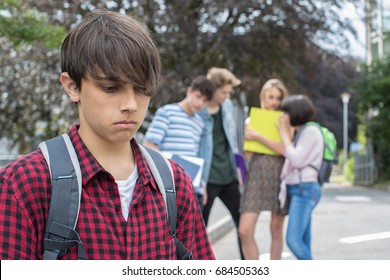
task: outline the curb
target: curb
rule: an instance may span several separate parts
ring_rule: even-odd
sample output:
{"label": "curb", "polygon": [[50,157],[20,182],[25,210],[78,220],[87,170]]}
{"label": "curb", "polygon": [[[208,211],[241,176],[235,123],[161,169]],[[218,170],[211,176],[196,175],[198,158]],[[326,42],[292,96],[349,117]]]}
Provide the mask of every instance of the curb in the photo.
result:
{"label": "curb", "polygon": [[230,231],[235,227],[232,219],[229,214],[211,225],[207,228],[207,231],[211,244],[213,244],[216,242]]}

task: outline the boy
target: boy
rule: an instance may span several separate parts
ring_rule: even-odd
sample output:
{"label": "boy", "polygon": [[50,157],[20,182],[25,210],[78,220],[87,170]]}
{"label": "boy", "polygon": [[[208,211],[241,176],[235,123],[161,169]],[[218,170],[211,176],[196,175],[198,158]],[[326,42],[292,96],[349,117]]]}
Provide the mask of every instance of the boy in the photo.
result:
{"label": "boy", "polygon": [[[206,107],[198,113],[205,122],[205,128],[208,132],[207,137],[203,138],[200,144],[202,155],[205,159],[203,174],[207,179],[207,202],[204,206],[203,215],[206,225],[208,224],[209,217],[215,198],[219,197],[229,211],[236,227],[238,230],[239,220],[240,192],[238,186],[235,157],[234,154],[238,152],[238,148],[235,122],[233,116],[233,105],[230,99],[230,96],[233,89],[242,83],[229,69],[213,67],[207,72],[207,78],[214,82],[217,88],[212,99]],[[241,247],[240,239],[238,238],[240,257],[244,259]]]}
{"label": "boy", "polygon": [[[176,249],[167,221],[164,201],[137,143],[133,138],[144,119],[150,99],[157,89],[160,73],[160,55],[147,30],[140,23],[129,17],[104,10],[98,10],[88,15],[65,39],[61,49],[61,64],[62,72],[60,80],[71,101],[77,104],[80,123],[71,128],[69,135],[79,160],[82,174],[82,193],[80,211],[76,229],[85,246],[87,259],[176,259]],[[36,150],[0,170],[0,219],[2,223],[0,230],[0,259],[42,259],[43,238],[51,196],[51,182],[48,166],[41,152]],[[215,259],[193,194],[191,181],[177,164],[171,163],[175,178],[178,214],[176,236],[193,253],[194,259]],[[61,258],[66,259],[77,259],[77,248],[73,248]]]}
{"label": "boy", "polygon": [[[195,157],[199,157],[199,143],[201,138],[205,132],[203,121],[197,113],[206,106],[211,99],[215,90],[215,85],[204,76],[199,76],[192,81],[191,85],[187,89],[185,99],[178,103],[168,104],[158,109],[145,135],[144,141],[144,145],[153,149],[159,150],[163,152],[168,152],[177,155],[183,155]],[[203,186],[194,186],[200,207],[203,207]],[[203,178],[203,183],[207,179]]]}

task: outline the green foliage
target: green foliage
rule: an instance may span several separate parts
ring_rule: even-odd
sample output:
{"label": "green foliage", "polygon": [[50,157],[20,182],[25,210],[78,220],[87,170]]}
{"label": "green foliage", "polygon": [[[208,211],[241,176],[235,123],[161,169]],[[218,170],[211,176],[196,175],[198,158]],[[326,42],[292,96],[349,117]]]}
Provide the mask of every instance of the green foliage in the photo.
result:
{"label": "green foliage", "polygon": [[[153,0],[145,1],[129,0],[125,1],[85,0],[60,1],[48,0],[0,0],[0,128],[0,138],[5,136],[24,150],[35,148],[35,143],[41,139],[49,137],[75,120],[74,106],[70,106],[68,99],[61,88],[58,79],[60,73],[58,48],[65,34],[63,30],[69,30],[91,10],[100,7],[122,12],[140,19],[149,29],[161,52],[162,60],[162,82],[156,95],[151,101],[147,118],[142,129],[145,130],[156,109],[167,103],[176,102],[184,97],[186,89],[193,77],[205,73],[211,67],[226,67],[242,80],[241,86],[237,88],[233,97],[237,103],[252,106],[259,105],[259,89],[268,78],[281,78],[292,93],[307,94],[315,104],[317,121],[335,133],[338,143],[342,143],[342,105],[339,97],[357,77],[356,60],[351,57],[343,57],[319,47],[321,41],[340,49],[349,49],[344,34],[349,31],[353,34],[350,23],[337,12],[347,3],[357,6],[361,0],[337,0],[327,1],[313,0],[237,1],[233,0],[217,1],[184,0],[176,1]],[[349,136],[354,139],[355,127],[354,113],[351,106],[349,118]]]}
{"label": "green foliage", "polygon": [[344,171],[344,175],[347,181],[350,182],[354,182],[354,158],[352,157],[350,158],[349,158],[347,162],[346,169]]}
{"label": "green foliage", "polygon": [[340,150],[338,157],[338,162],[337,167],[340,171],[341,169],[342,177],[343,177],[345,181],[352,182],[354,181],[354,157],[350,155],[348,155],[347,164],[346,162],[345,169],[344,168],[344,150]]}
{"label": "green foliage", "polygon": [[46,14],[39,12],[36,8],[26,9],[21,5],[22,1],[18,0],[8,0],[0,5],[0,10],[4,11],[0,15],[0,37],[5,37],[12,41],[16,47],[17,46],[23,43],[36,42],[42,43],[45,47],[50,49],[59,47],[66,34],[66,32],[64,28],[60,26],[54,26],[48,23],[48,19]]}
{"label": "green foliage", "polygon": [[367,136],[373,143],[375,152],[379,158],[379,166],[381,169],[379,174],[383,174],[386,178],[390,178],[390,129],[389,125],[390,119],[390,58],[386,58],[381,61],[376,61],[364,68],[365,75],[356,86],[359,99],[359,113],[364,116]]}
{"label": "green foliage", "polygon": [[358,126],[357,140],[359,144],[360,143],[362,147],[366,146],[367,141],[366,134],[366,125],[361,123]]}
{"label": "green foliage", "polygon": [[[37,143],[44,139],[58,134],[65,125],[68,116],[74,116],[73,109],[69,108],[68,101],[63,99],[62,92],[58,82],[59,72],[59,48],[66,33],[65,27],[50,23],[48,14],[40,12],[34,7],[25,6],[26,2],[19,0],[2,0],[0,4],[0,103],[0,138],[5,137],[12,141],[12,146],[17,146],[21,154],[28,152],[36,147]],[[65,117],[58,114],[58,110],[64,112],[66,108],[67,113]]]}

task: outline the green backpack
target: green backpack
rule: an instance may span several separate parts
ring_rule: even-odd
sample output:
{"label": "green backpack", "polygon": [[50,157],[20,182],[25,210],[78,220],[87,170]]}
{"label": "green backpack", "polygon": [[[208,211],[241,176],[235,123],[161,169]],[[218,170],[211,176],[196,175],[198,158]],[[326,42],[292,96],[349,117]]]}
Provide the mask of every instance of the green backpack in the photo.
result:
{"label": "green backpack", "polygon": [[294,140],[294,144],[298,140],[299,136],[307,125],[315,125],[321,130],[324,142],[323,162],[319,170],[315,167],[311,165],[310,166],[318,171],[318,181],[321,186],[326,182],[329,182],[330,177],[334,163],[336,165],[338,161],[337,156],[337,141],[334,134],[327,128],[322,126],[315,122],[307,122],[303,127],[300,132],[296,136]]}

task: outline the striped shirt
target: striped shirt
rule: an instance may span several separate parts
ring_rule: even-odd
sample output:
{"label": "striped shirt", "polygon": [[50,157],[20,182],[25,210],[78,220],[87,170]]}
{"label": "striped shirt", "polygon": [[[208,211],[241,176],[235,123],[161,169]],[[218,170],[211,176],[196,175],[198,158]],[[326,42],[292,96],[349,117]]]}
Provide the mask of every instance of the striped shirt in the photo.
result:
{"label": "striped shirt", "polygon": [[168,104],[158,109],[145,135],[144,141],[150,142],[156,144],[160,151],[183,155],[194,156],[198,156],[200,138],[203,132],[204,122],[198,114],[190,115],[185,112],[179,105],[177,102],[173,104]]}

